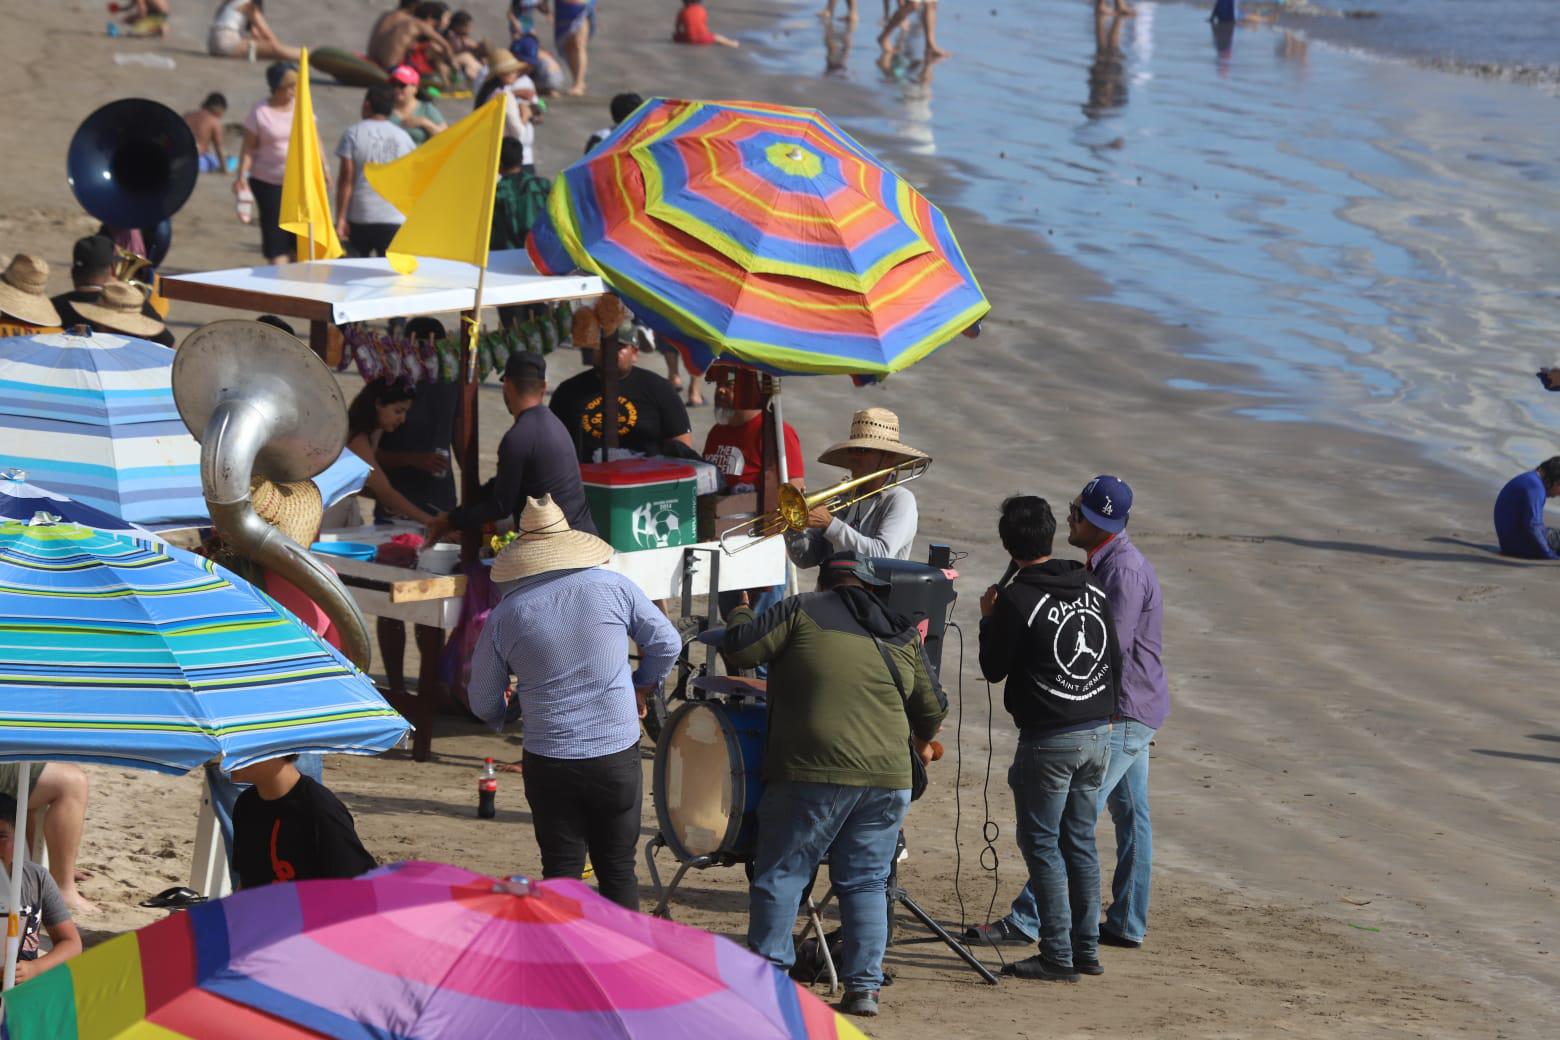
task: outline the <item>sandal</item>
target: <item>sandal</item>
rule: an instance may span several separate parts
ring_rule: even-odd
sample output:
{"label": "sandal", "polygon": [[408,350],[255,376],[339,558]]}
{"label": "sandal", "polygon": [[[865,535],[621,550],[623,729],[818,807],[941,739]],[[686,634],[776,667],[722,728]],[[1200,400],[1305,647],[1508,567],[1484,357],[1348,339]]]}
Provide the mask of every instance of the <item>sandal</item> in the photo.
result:
{"label": "sandal", "polygon": [[207,901],[207,897],[200,894],[185,886],[176,886],[167,889],[157,895],[141,901],[139,905],[146,908],[165,909],[183,909]]}

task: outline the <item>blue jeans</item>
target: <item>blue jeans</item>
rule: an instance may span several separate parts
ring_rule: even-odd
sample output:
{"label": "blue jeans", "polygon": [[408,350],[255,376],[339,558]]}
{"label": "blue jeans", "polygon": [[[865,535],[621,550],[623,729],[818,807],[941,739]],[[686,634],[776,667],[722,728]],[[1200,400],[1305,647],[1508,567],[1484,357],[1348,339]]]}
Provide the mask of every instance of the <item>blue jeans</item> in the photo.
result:
{"label": "blue jeans", "polygon": [[1105,772],[1111,728],[1107,723],[1097,727],[1033,740],[1020,740],[1008,780],[1015,797],[1018,845],[1029,869],[1030,885],[1036,896],[1040,953],[1059,964],[1073,964],[1075,954],[1085,959],[1097,959],[1100,876],[1094,833],[1098,814],[1098,797]]}
{"label": "blue jeans", "polygon": [[[222,835],[230,870],[233,870],[233,809],[240,794],[251,785],[234,782],[215,765],[207,764],[204,769],[214,809]],[[301,773],[320,783],[323,778],[323,755],[318,753],[304,753],[299,755],[295,764]]]}
{"label": "blue jeans", "polygon": [[[1109,809],[1116,831],[1116,864],[1112,880],[1112,903],[1105,917],[1105,927],[1116,935],[1140,943],[1146,934],[1152,863],[1152,832],[1148,798],[1149,746],[1157,731],[1130,719],[1112,725],[1105,777],[1100,789],[1100,812]],[[1027,883],[1013,903],[1006,920],[1019,931],[1032,938],[1038,934],[1038,913],[1032,889]]]}
{"label": "blue jeans", "polygon": [[886,887],[899,834],[909,803],[910,791],[800,782],[781,782],[768,785],[759,804],[747,946],[785,972],[796,960],[792,937],[803,893],[821,862],[828,858],[831,882],[840,907],[844,936],[838,972],[848,991],[876,991],[882,984],[882,961],[887,942]]}

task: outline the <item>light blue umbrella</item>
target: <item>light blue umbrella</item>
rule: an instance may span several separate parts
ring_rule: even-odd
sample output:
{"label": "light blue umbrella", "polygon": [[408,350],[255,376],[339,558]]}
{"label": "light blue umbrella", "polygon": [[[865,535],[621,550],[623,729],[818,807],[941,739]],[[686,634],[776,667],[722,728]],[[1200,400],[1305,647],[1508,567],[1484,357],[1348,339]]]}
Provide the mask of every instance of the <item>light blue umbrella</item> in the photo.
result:
{"label": "light blue umbrella", "polygon": [[[262,760],[299,752],[379,753],[397,744],[410,728],[362,673],[285,609],[250,584],[209,560],[159,542],[43,518],[27,523],[0,520],[0,762],[83,761],[183,774],[217,758],[228,771]],[[15,937],[23,843],[17,841],[9,884],[10,936]],[[17,796],[17,834],[23,833],[28,773],[22,769]],[[5,982],[13,980],[17,940],[7,941]]]}
{"label": "light blue umbrella", "polygon": [[[61,333],[0,338],[0,468],[23,470],[29,482],[130,523],[161,530],[209,524],[200,481],[200,446],[181,420],[171,392],[172,349],[127,336],[98,333],[83,337]],[[351,451],[343,451],[335,463],[315,478],[326,506],[359,489],[371,468]]]}

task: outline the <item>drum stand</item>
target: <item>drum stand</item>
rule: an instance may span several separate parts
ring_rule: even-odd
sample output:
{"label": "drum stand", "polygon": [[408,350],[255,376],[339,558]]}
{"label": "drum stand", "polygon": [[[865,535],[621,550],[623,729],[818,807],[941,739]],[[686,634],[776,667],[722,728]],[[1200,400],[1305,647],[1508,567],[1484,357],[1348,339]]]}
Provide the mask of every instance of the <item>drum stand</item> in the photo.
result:
{"label": "drum stand", "polygon": [[[918,904],[899,881],[897,866],[900,854],[906,846],[902,830],[897,841],[894,862],[887,884],[890,944],[893,945],[892,928],[893,909],[895,904],[906,909],[931,935],[924,937],[900,940],[900,944],[940,942],[956,955],[987,984],[998,985],[999,979],[960,942]],[[820,912],[835,895],[832,885],[824,898],[815,908],[809,899],[810,924],[801,937],[805,940],[809,931],[814,931],[827,958],[827,942],[824,936]],[[828,961],[832,980],[833,976],[833,963]]]}

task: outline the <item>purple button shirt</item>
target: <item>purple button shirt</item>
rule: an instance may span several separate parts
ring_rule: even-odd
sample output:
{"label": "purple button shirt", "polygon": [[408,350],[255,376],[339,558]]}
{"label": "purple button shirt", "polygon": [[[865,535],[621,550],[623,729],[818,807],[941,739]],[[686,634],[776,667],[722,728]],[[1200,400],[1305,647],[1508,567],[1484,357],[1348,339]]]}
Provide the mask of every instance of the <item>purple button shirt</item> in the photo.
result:
{"label": "purple button shirt", "polygon": [[1089,570],[1106,593],[1112,612],[1124,664],[1118,713],[1152,729],[1159,729],[1171,712],[1168,685],[1162,661],[1163,602],[1156,571],[1123,531],[1112,538],[1090,561]]}

